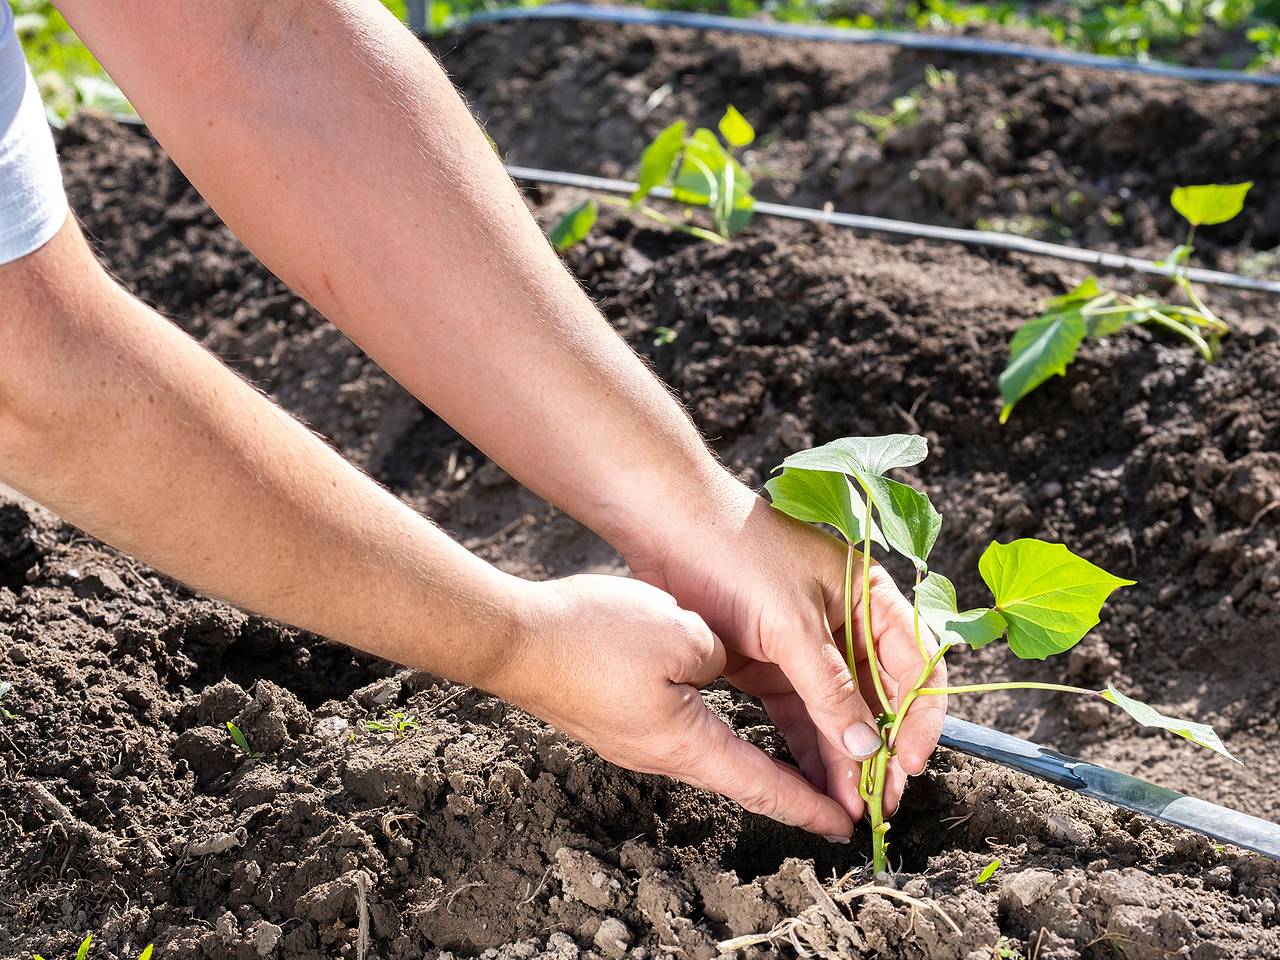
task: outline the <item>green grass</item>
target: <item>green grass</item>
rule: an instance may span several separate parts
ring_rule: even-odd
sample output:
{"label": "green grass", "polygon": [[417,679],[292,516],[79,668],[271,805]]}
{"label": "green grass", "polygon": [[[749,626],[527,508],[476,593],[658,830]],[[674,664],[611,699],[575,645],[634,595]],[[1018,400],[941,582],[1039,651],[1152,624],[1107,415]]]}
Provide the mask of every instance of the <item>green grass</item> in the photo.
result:
{"label": "green grass", "polygon": [[[880,12],[874,17],[866,0],[638,0],[642,6],[750,17],[765,13],[783,22],[819,22],[860,28],[954,30],[983,25],[1014,25],[1045,29],[1062,45],[1089,52],[1144,58],[1176,60],[1180,49],[1213,27],[1241,40],[1242,49],[1253,49],[1250,69],[1263,69],[1280,58],[1280,0],[1138,0],[1134,2],[1086,0],[1051,8],[1009,0],[970,3],[965,0],[906,0],[873,6]],[[51,121],[58,125],[77,110],[88,107],[112,111],[128,111],[128,103],[48,0],[7,0],[15,12],[21,41],[39,83]],[[437,32],[478,11],[508,6],[537,6],[548,0],[434,0],[430,5],[430,29]],[[405,0],[381,0],[399,18],[406,19]]]}

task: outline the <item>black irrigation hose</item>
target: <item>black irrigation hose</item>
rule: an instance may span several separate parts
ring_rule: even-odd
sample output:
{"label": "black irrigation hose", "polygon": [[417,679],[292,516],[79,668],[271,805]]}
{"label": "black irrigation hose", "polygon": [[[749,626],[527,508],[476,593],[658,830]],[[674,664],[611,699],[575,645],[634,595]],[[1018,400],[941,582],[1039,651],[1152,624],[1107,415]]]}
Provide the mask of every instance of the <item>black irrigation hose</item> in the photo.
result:
{"label": "black irrigation hose", "polygon": [[[996,232],[947,227],[862,215],[804,208],[757,201],[755,211],[761,214],[811,222],[821,222],[841,227],[1003,249],[1026,254],[1083,263],[1100,269],[1121,270],[1166,277],[1174,273],[1171,269],[1151,261],[1120,254],[1088,250]],[[513,178],[529,182],[574,187],[599,192],[631,194],[636,185],[620,180],[506,164],[506,169]],[[1192,281],[1209,285],[1280,294],[1280,281],[1265,280],[1194,267],[1184,271]],[[134,114],[115,114],[116,122],[132,126],[145,126],[145,122]],[[655,196],[670,198],[670,189],[658,187],[652,191]]]}
{"label": "black irrigation hose", "polygon": [[1006,57],[1073,66],[1203,82],[1226,82],[1265,86],[1280,86],[1280,74],[1255,73],[1153,62],[1049,48],[1004,41],[908,32],[873,30],[751,20],[708,14],[624,7],[596,6],[578,3],[560,3],[531,8],[510,8],[477,13],[458,22],[457,29],[477,24],[533,20],[571,20],[723,31],[786,39],[861,44],[885,44],[908,48],[977,56]]}
{"label": "black irrigation hose", "polygon": [[[857,214],[834,212],[758,201],[754,207],[757,213],[791,219],[825,223],[841,227],[1003,249],[1031,255],[1072,261],[1107,270],[1123,270],[1157,276],[1172,276],[1173,269],[1151,261],[1125,255],[1084,249],[997,232],[938,226]],[[507,165],[508,172],[517,180],[574,187],[600,192],[630,194],[635,188],[634,184],[619,180],[512,165]],[[1184,271],[1189,279],[1203,284],[1280,294],[1280,281],[1259,279],[1199,268],[1188,268]],[[655,196],[670,198],[671,190],[659,188],[652,191]]]}

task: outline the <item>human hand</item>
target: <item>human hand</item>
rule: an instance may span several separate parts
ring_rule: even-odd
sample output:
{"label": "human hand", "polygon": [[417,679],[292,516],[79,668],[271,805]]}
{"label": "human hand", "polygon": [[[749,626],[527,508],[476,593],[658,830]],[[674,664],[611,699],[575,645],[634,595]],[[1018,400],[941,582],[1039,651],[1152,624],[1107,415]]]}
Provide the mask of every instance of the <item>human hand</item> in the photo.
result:
{"label": "human hand", "polygon": [[[723,641],[727,651],[725,676],[738,688],[761,699],[809,782],[838,801],[854,820],[862,817],[865,805],[858,792],[860,761],[875,752],[881,742],[873,718],[877,712],[861,629],[857,631],[858,680],[856,687],[845,663],[840,633],[844,620],[843,590],[846,549],[841,542],[812,526],[787,517],[726,475],[680,532],[656,543],[641,543],[623,551],[636,576],[671,593],[682,606],[701,615]],[[871,570],[871,617],[885,690],[896,707],[898,690],[913,686],[925,664],[914,638],[912,607],[883,568],[875,563]],[[885,791],[885,813],[895,810],[908,776],[922,772],[940,734],[946,698],[930,696],[915,700],[901,728]],[[940,664],[928,685],[945,686],[945,666]],[[852,598],[855,622],[861,623],[861,590]],[[930,650],[937,649],[925,631]]]}
{"label": "human hand", "polygon": [[522,625],[503,666],[482,685],[594,748],[604,759],[636,771],[666,775],[728,797],[749,810],[833,839],[848,840],[853,824],[847,810],[810,784],[796,769],[778,761],[739,738],[704,703],[697,690],[721,676],[725,666],[725,648],[699,616],[680,608],[671,596],[647,584],[620,577],[588,575],[524,585],[513,599],[523,608]]}

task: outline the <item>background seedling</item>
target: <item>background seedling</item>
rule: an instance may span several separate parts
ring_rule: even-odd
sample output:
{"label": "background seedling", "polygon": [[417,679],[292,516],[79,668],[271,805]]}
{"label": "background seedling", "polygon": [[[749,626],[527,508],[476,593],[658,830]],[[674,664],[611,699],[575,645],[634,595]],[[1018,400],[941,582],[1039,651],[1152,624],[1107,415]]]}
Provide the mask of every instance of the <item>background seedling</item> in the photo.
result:
{"label": "background seedling", "polygon": [[921,107],[930,93],[955,88],[956,82],[955,74],[949,70],[940,70],[928,64],[925,69],[925,83],[911,88],[907,94],[894,98],[889,113],[881,114],[860,110],[853,114],[854,120],[872,130],[878,141],[882,143],[897,130],[912,126],[919,121]]}
{"label": "background seedling", "polygon": [[[689,135],[687,122],[680,120],[666,127],[646,146],[639,161],[638,184],[630,199],[601,197],[598,202],[616,206],[708,242],[725,243],[749,224],[756,203],[751,193],[752,179],[737,160],[733,151],[750,145],[755,139],[754,129],[736,108],[729,104],[718,124],[718,133],[702,126]],[[548,234],[556,250],[565,251],[586,237],[597,220],[597,200],[588,200],[571,209]],[[684,221],[668,216],[645,202],[655,188],[670,188],[673,200],[686,206]],[[710,209],[712,230],[690,222],[695,209]]]}
{"label": "background seedling", "polygon": [[1130,324],[1148,324],[1164,328],[1190,341],[1206,361],[1214,362],[1220,354],[1221,339],[1230,329],[1201,298],[1185,272],[1198,227],[1225,223],[1240,213],[1251,182],[1230,185],[1211,184],[1176,188],[1171,195],[1171,203],[1190,225],[1183,243],[1174,248],[1162,263],[1173,269],[1172,280],[1187,303],[1163,302],[1146,295],[1131,296],[1102,288],[1095,276],[1089,276],[1066,294],[1046,300],[1041,315],[1016,331],[1010,343],[1010,358],[998,381],[1004,403],[998,419],[1005,424],[1018,401],[1052,377],[1065,375],[1066,368],[1072,363],[1083,340],[1105,338]]}
{"label": "background seedling", "polygon": [[237,725],[230,721],[227,721],[226,726],[233,742],[239,747],[245,756],[250,759],[255,759],[264,756],[261,752],[252,749],[245,735]]}
{"label": "background seedling", "polygon": [[394,732],[397,738],[403,737],[408,731],[417,727],[418,723],[414,717],[402,711],[397,711],[389,714],[385,721],[368,721],[365,725],[366,730],[373,732]]}
{"label": "background seedling", "polygon": [[[86,960],[89,954],[93,940],[93,934],[88,934],[80,944],[75,955],[75,960]],[[138,955],[137,960],[151,960],[154,949],[154,945],[149,945]],[[32,960],[46,960],[40,954],[34,954]]]}
{"label": "background seedling", "polygon": [[[957,647],[980,648],[1003,637],[1018,658],[1042,660],[1073,648],[1098,622],[1102,604],[1115,589],[1132,584],[1077,556],[1061,544],[1023,538],[1004,545],[993,541],[979,558],[978,571],[993,596],[993,605],[961,611],[953,583],[927,566],[943,520],[925,494],[885,475],[891,470],[916,466],[927,457],[927,442],[920,436],[891,435],[880,437],[848,437],[786,457],[766,486],[775,508],[799,520],[829,524],[847,541],[844,593],[845,656],[856,685],[855,631],[860,628],[873,690],[863,694],[879,707],[880,750],[862,765],[860,792],[866,803],[871,827],[873,869],[885,872],[888,824],[883,816],[883,798],[888,768],[904,721],[918,698],[1021,689],[1056,691],[1095,697],[1116,705],[1141,725],[1164,729],[1234,760],[1208,725],[1170,718],[1110,687],[1094,690],[1048,682],[997,682],[945,687],[929,687],[930,679],[948,652]],[[916,569],[912,625],[923,668],[913,685],[899,690],[896,703],[887,695],[880,672],[870,602],[872,544],[906,557]],[[860,624],[855,626],[852,606],[857,572],[861,582]],[[937,640],[936,650],[926,639],[926,625]]]}
{"label": "background seedling", "polygon": [[11,712],[5,705],[5,701],[13,688],[11,683],[7,681],[0,681],[0,720],[7,721],[12,721],[17,719],[16,715]]}
{"label": "background seedling", "polygon": [[1002,862],[1000,858],[996,858],[984,867],[975,879],[975,885],[982,885],[992,878],[1000,867]]}

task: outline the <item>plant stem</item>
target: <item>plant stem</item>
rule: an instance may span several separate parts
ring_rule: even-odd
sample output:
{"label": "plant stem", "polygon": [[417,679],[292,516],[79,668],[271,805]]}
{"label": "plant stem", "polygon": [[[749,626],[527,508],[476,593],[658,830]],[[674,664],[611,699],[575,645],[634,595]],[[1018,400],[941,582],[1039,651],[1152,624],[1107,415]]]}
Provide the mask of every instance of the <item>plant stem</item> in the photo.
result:
{"label": "plant stem", "polygon": [[872,768],[870,796],[867,801],[871,824],[873,874],[877,875],[887,872],[888,868],[886,851],[888,846],[886,836],[890,825],[883,817],[883,799],[887,776],[887,768],[890,757],[890,751],[887,744],[882,746],[871,761]]}
{"label": "plant stem", "polygon": [[918,566],[916,570],[915,587],[913,591],[913,629],[918,649],[923,659],[928,662],[930,656],[923,640],[920,623],[918,588],[922,578],[922,572]]}
{"label": "plant stem", "polygon": [[966,694],[1021,689],[1042,690],[1071,693],[1098,697],[1102,696],[1102,692],[1085,688],[1044,682],[997,682],[999,683],[979,684],[937,688],[920,688],[914,691],[918,696]]}
{"label": "plant stem", "polygon": [[727,238],[716,233],[697,226],[683,223],[663,213],[648,205],[642,204],[634,208],[630,202],[619,197],[604,196],[599,198],[600,202],[613,206],[630,210],[634,209],[653,220],[672,229],[682,232],[701,240],[722,245],[728,243]]}
{"label": "plant stem", "polygon": [[844,626],[846,659],[855,691],[859,690],[859,683],[857,675],[857,669],[852,608],[853,566],[857,551],[851,542],[847,547],[847,551],[844,588]]}
{"label": "plant stem", "polygon": [[885,691],[880,673],[873,632],[870,597],[871,538],[873,500],[870,490],[863,488],[867,501],[866,506],[862,563],[863,582],[862,599],[862,612],[864,640],[867,651],[869,669],[878,699],[884,713],[891,714],[893,709]]}
{"label": "plant stem", "polygon": [[888,742],[891,748],[895,746],[899,731],[912,704],[923,692],[922,684],[926,683],[952,646],[944,643],[935,654],[928,658],[920,674],[912,688],[902,699],[897,714],[889,732]]}

